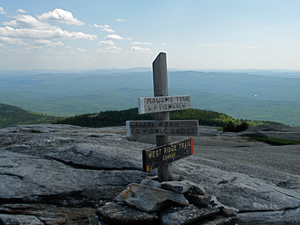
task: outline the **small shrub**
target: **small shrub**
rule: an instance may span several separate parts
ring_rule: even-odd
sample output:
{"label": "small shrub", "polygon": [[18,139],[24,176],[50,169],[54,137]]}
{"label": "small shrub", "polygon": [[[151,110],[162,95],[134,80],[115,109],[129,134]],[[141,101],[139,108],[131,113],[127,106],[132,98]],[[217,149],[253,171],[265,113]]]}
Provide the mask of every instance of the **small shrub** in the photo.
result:
{"label": "small shrub", "polygon": [[231,121],[230,121],[226,124],[227,125],[223,127],[223,131],[226,132],[240,132],[246,130],[249,126],[250,125],[246,122],[242,122],[241,124],[236,125]]}

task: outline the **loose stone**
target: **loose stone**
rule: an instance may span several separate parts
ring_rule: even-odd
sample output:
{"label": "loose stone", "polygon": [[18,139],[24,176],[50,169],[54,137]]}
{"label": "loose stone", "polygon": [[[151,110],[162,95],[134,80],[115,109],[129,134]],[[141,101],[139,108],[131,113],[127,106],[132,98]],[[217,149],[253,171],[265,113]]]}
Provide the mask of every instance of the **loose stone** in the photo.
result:
{"label": "loose stone", "polygon": [[123,198],[125,202],[129,205],[133,206],[143,211],[147,211],[148,212],[153,211],[157,211],[163,208],[164,204],[171,201],[172,202],[177,203],[181,205],[189,205],[189,203],[187,199],[181,194],[170,191],[165,190],[151,187],[137,184],[132,183],[134,184],[129,184],[126,189],[122,191],[118,197],[119,200]]}
{"label": "loose stone", "polygon": [[185,193],[185,198],[192,204],[199,206],[206,206],[210,203],[212,196],[208,195],[199,195],[193,194],[189,192]]}
{"label": "loose stone", "polygon": [[189,183],[190,182],[184,181],[169,181],[167,182],[162,182],[161,185],[162,189],[164,189],[172,191],[179,193],[184,193],[190,190],[191,186]]}
{"label": "loose stone", "polygon": [[149,179],[145,179],[143,180],[142,180],[140,184],[143,185],[152,187],[157,188],[161,188],[161,183],[160,183],[157,181]]}

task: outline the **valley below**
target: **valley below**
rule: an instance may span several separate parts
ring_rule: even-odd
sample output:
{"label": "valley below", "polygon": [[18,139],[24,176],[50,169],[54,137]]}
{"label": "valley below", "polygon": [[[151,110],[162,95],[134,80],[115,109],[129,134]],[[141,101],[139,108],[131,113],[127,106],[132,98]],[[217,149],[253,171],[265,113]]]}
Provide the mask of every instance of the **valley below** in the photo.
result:
{"label": "valley below", "polygon": [[[142,172],[142,150],[154,146],[154,136],[126,137],[126,127],[88,128],[68,125],[38,124],[0,128],[0,220],[4,224],[24,224],[29,221],[33,224],[97,224],[97,209],[113,199],[131,183],[140,183],[145,177],[157,175],[157,169],[150,172]],[[200,132],[198,137],[194,137],[194,155],[177,161],[173,163],[173,173],[202,186],[208,194],[214,195],[222,204],[238,209],[238,224],[300,224],[300,186],[299,145],[273,146],[265,143],[254,141],[248,138],[250,134],[258,134],[269,137],[282,137],[295,140],[300,140],[300,129],[281,125],[258,125],[240,133],[229,133],[218,131],[216,127],[200,126]],[[185,137],[172,137],[172,142]],[[193,224],[206,224],[199,221]]]}
{"label": "valley below", "polygon": [[[153,76],[150,68],[146,70],[105,70],[68,72],[64,71],[0,71],[0,103],[16,106],[31,111],[54,116],[65,117],[89,113],[97,113],[110,110],[121,110],[137,107],[137,101],[139,97],[153,97]],[[168,75],[169,91],[169,96],[184,95],[191,95],[191,108],[220,112],[237,119],[267,121],[272,121],[294,126],[300,126],[299,114],[300,106],[300,97],[298,91],[300,83],[300,76],[298,71],[267,71],[261,70],[247,71],[175,71],[170,70]]]}

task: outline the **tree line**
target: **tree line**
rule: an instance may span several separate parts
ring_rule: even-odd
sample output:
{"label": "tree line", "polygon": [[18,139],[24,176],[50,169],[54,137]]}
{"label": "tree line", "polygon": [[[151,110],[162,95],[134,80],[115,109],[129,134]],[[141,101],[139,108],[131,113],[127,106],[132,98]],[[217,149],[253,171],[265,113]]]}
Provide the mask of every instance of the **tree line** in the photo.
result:
{"label": "tree line", "polygon": [[[78,115],[71,117],[59,120],[53,123],[62,124],[66,124],[82,126],[87,127],[97,127],[120,126],[125,126],[127,120],[154,120],[154,114],[138,114],[138,108],[133,108],[119,111],[115,110],[103,111],[97,114],[86,114]],[[196,119],[199,121],[199,125],[211,126],[222,127],[226,127],[228,123],[233,124],[239,124],[243,122],[243,127],[246,122],[249,126],[254,125],[266,123],[270,123],[271,122],[248,121],[243,120],[243,121],[235,119],[224,114],[212,111],[196,109],[186,109],[188,110],[172,111],[170,113],[170,120],[181,120]]]}

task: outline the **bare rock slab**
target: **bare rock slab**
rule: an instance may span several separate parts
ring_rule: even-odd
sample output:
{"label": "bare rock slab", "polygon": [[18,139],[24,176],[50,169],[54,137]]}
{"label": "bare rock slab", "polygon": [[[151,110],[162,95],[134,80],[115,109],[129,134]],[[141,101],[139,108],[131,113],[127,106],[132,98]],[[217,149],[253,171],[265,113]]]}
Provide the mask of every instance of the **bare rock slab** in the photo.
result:
{"label": "bare rock slab", "polygon": [[122,224],[126,223],[133,224],[131,223],[138,224],[155,224],[156,221],[157,223],[158,218],[157,214],[154,212],[142,212],[132,207],[119,205],[115,203],[110,202],[108,203],[107,203],[103,206],[97,209],[97,213],[101,219],[110,223],[118,223]]}
{"label": "bare rock slab", "polygon": [[196,223],[193,225],[235,225],[239,224],[237,223],[238,221],[236,217],[218,217],[220,216],[217,217],[212,220],[201,222]]}
{"label": "bare rock slab", "polygon": [[255,224],[272,225],[298,225],[300,220],[300,210],[298,207],[297,209],[283,210],[270,212],[272,211],[266,212],[257,212],[239,213],[237,217],[238,217],[239,225]]}
{"label": "bare rock slab", "polygon": [[94,170],[73,168],[55,160],[50,160],[34,156],[2,150],[0,154],[0,198],[6,201],[19,199],[22,202],[49,203],[63,205],[81,206],[84,205],[94,205],[101,199],[112,199],[122,191],[129,183],[138,182],[142,179],[143,175],[142,171],[134,170]]}
{"label": "bare rock slab", "polygon": [[[44,224],[51,225],[74,224],[87,224],[89,215],[95,215],[96,209],[88,207],[78,207],[80,208],[72,207],[65,207],[47,204],[36,204],[18,203],[10,204],[4,204],[0,206],[0,210],[1,214],[9,215],[13,215],[15,219],[14,221],[17,219],[24,222],[14,223],[15,224],[30,224],[25,221],[37,221],[36,218]],[[6,217],[1,215],[0,217],[11,219],[10,217]],[[23,217],[17,217],[17,215],[23,215]],[[0,222],[1,225],[3,224]]]}
{"label": "bare rock slab", "polygon": [[123,190],[117,198],[122,198],[127,204],[135,207],[139,209],[140,210],[148,212],[153,211],[157,211],[161,209],[167,201],[169,201],[180,204],[185,206],[189,205],[189,201],[185,198],[183,194],[173,192],[148,186],[137,184],[129,184],[125,190]]}
{"label": "bare rock slab", "polygon": [[40,220],[33,216],[21,215],[14,215],[4,214],[0,214],[0,224],[9,225],[16,225],[20,224],[33,225],[44,225],[44,223],[40,221]]}
{"label": "bare rock slab", "polygon": [[55,159],[59,161],[64,162],[68,164],[76,166],[97,169],[124,169],[141,170],[142,166],[142,160],[140,155],[136,156],[136,152],[131,150],[131,153],[128,149],[112,146],[105,146],[97,144],[83,143],[78,143],[68,146],[64,146],[57,149],[52,152],[47,152],[44,156],[51,159]]}
{"label": "bare rock slab", "polygon": [[208,206],[203,208],[199,208],[193,205],[193,204],[189,204],[191,205],[181,208],[183,207],[173,207],[167,212],[163,213],[161,219],[161,224],[164,225],[179,225],[188,224],[196,221],[201,220],[209,216],[215,215],[219,213],[221,211],[217,208],[210,207]]}
{"label": "bare rock slab", "polygon": [[182,174],[192,180],[193,182],[202,184],[205,188],[207,193],[216,196],[221,203],[236,208],[241,211],[272,211],[283,210],[289,208],[296,208],[300,207],[300,192],[297,190],[285,189],[274,185],[274,184],[255,178],[250,177],[245,174],[225,171],[207,166],[199,165],[196,158],[191,158],[187,161],[183,159],[174,164],[173,168],[174,172]]}

